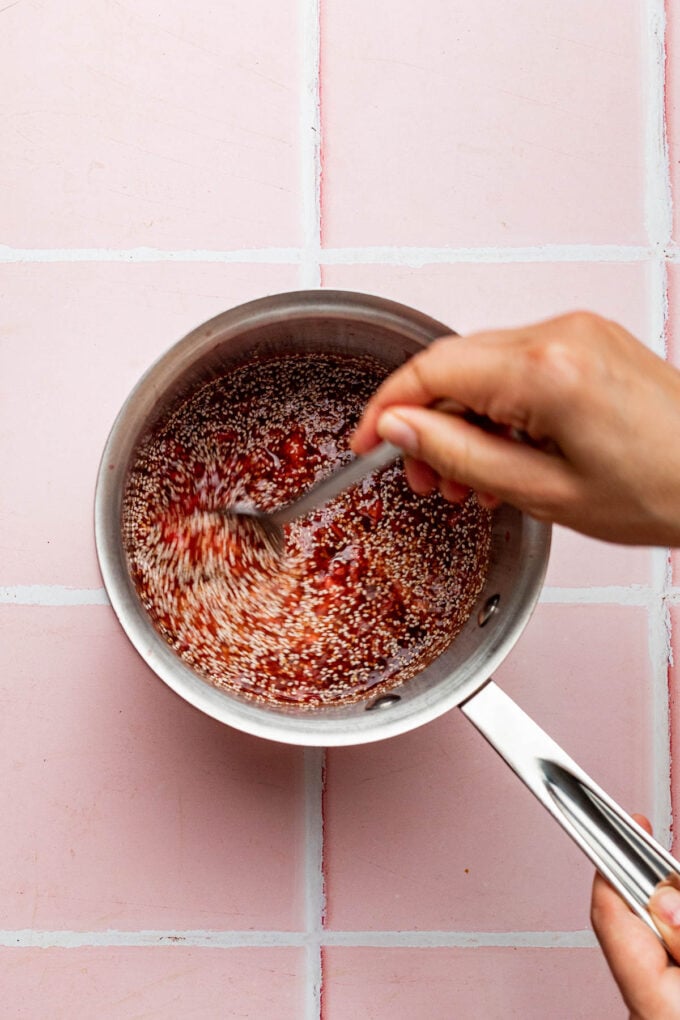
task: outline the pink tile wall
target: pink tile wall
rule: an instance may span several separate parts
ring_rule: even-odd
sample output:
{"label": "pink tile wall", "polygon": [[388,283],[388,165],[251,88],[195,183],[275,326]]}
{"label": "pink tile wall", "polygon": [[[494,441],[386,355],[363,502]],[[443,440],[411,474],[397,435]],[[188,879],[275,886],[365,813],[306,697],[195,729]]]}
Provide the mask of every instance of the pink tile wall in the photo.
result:
{"label": "pink tile wall", "polygon": [[4,441],[4,466],[14,484],[0,488],[0,504],[5,542],[2,566],[2,584],[59,584],[77,587],[98,587],[100,583],[91,528],[93,486],[105,439],[125,396],[149,364],[194,326],[230,306],[263,294],[295,287],[295,269],[288,266],[194,264],[103,264],[99,262],[42,264],[0,264],[0,329],[8,351],[7,368],[0,379],[0,432]]}
{"label": "pink tile wall", "polygon": [[3,833],[3,868],[0,877],[0,929],[65,929],[84,931],[158,929],[254,929],[297,930],[302,922],[303,851],[302,757],[297,749],[280,747],[231,731],[196,712],[170,693],[133,651],[107,606],[54,607],[0,606],[3,641],[0,650],[0,696],[3,706],[2,775],[8,777],[0,793],[3,817],[11,821]]}
{"label": "pink tile wall", "polygon": [[[0,841],[0,977],[3,1017],[98,1018],[215,1016],[347,1020],[355,1017],[589,1020],[625,1012],[588,925],[591,867],[458,712],[391,742],[327,753],[267,744],[206,719],[171,694],[133,652],[105,602],[92,537],[92,498],[98,461],[109,427],[130,388],[153,359],[202,320],[252,297],[314,285],[372,292],[413,304],[461,332],[517,325],[579,307],[615,318],[658,351],[667,297],[669,357],[679,366],[680,16],[667,4],[668,163],[657,116],[664,99],[653,64],[663,42],[662,1],[545,0],[396,3],[264,2],[47,2],[5,4],[0,35],[0,530],[0,806],[5,823]],[[611,546],[557,528],[543,603],[496,680],[627,808],[648,813],[667,834],[680,787],[669,749],[678,743],[677,664],[669,679],[668,606],[675,663],[680,662],[680,558],[659,551]],[[675,213],[664,196],[670,177]]]}
{"label": "pink tile wall", "polygon": [[202,0],[188,8],[178,0],[147,0],[129,5],[97,1],[82,6],[77,3],[20,4],[6,7],[0,49],[0,86],[5,115],[0,175],[8,201],[2,202],[2,242],[19,247],[130,247],[138,245],[227,249],[299,244],[298,99],[299,40],[295,8],[272,0],[252,5],[248,0],[230,0],[218,9]]}
{"label": "pink tile wall", "polygon": [[0,971],[5,1015],[15,1017],[49,1016],[51,1020],[81,1020],[96,1017],[118,1020],[141,1018],[196,1017],[206,1019],[218,1017],[275,1017],[279,1020],[300,1020],[304,963],[302,951],[289,948],[228,949],[186,948],[179,944],[160,949],[142,948],[0,949]]}
{"label": "pink tile wall", "polygon": [[637,3],[616,4],[607,0],[566,6],[558,0],[521,0],[503,13],[493,0],[452,5],[443,0],[429,0],[426,6],[400,5],[397,17],[389,0],[374,2],[368,18],[361,0],[322,6],[323,50],[322,72],[324,129],[324,241],[329,245],[518,245],[550,242],[635,243],[643,242],[643,140],[640,65],[640,13]]}
{"label": "pink tile wall", "polygon": [[[455,711],[425,728],[374,746],[329,751],[326,802],[328,923],[332,929],[456,931],[575,931],[587,928],[591,867],[461,714]],[[541,606],[525,636],[497,674],[497,680],[606,788],[633,810],[651,810],[653,758],[647,707],[650,683],[649,666],[645,652],[646,614],[637,607]],[[609,740],[601,740],[603,718],[607,719]],[[559,884],[555,882],[555,861],[559,861]],[[621,635],[615,647],[611,641],[612,633]]]}
{"label": "pink tile wall", "polygon": [[[453,1017],[478,1017],[487,1020],[506,1020],[511,1017],[533,1020],[590,1020],[595,1017],[622,1016],[621,1004],[600,954],[593,950],[536,949],[376,948],[353,949],[332,947],[325,952],[326,975],[324,1020],[343,1020],[352,1015],[365,1016],[366,1003],[370,1002],[370,1020],[392,1020],[396,1017],[426,1017],[430,1020],[449,1020]],[[555,986],[563,988],[562,996],[555,996]]]}

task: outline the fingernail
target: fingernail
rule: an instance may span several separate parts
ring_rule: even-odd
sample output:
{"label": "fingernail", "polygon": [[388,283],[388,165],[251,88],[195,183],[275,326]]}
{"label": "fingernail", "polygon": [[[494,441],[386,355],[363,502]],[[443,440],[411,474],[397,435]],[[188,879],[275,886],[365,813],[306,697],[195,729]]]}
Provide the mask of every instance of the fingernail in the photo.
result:
{"label": "fingernail", "polygon": [[675,928],[680,927],[680,891],[671,886],[664,886],[656,890],[652,897],[650,904],[654,913],[659,919],[669,926]]}
{"label": "fingernail", "polygon": [[408,454],[414,455],[418,453],[419,445],[418,436],[414,429],[402,419],[388,410],[382,414],[377,423],[377,433],[384,439],[394,444]]}

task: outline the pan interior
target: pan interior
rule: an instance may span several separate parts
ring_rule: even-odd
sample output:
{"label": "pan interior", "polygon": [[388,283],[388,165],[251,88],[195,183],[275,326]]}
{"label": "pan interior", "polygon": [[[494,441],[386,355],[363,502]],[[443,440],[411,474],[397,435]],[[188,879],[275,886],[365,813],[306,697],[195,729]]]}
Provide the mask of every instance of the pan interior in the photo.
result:
{"label": "pan interior", "polygon": [[142,379],[121,412],[105,450],[96,498],[97,545],[104,579],[113,607],[129,637],[154,671],[181,696],[208,714],[248,732],[291,743],[327,745],[365,742],[408,730],[436,716],[472,694],[505,656],[525,626],[540,591],[548,553],[550,529],[506,505],[494,513],[489,570],[477,606],[450,647],[424,671],[391,692],[382,702],[367,700],[344,706],[308,709],[259,704],[207,683],[184,664],[156,631],[141,605],[128,574],[120,531],[121,498],[128,466],[140,441],[194,388],[255,356],[297,352],[336,352],[373,356],[390,371],[447,329],[423,316],[409,325],[397,316],[385,326],[360,307],[347,310],[342,304],[337,314],[305,314],[254,322],[235,322],[228,312],[195,331],[168,352]]}

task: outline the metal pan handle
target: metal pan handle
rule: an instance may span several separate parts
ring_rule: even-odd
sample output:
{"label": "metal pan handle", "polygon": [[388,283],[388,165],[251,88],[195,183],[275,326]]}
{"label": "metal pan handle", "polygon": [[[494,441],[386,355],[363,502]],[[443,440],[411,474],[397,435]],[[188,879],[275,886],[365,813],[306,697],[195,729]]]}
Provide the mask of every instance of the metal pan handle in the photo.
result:
{"label": "metal pan handle", "polygon": [[647,908],[648,901],[657,884],[664,880],[680,886],[680,866],[668,852],[627,814],[521,709],[492,681],[488,681],[484,687],[460,706],[466,716],[579,846],[640,918],[663,940]]}

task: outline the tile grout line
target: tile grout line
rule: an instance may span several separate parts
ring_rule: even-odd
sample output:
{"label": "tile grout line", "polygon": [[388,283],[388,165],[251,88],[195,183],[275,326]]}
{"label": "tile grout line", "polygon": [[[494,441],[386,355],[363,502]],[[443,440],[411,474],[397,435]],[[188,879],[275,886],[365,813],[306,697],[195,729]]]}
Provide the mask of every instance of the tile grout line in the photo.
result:
{"label": "tile grout line", "polygon": [[[667,252],[671,246],[672,226],[672,204],[665,114],[666,76],[665,41],[666,23],[665,0],[646,0],[644,11],[647,44],[644,48],[646,94],[645,145],[645,219],[648,241],[652,252],[649,269],[651,319],[650,324],[650,344],[659,355],[665,356],[668,307],[668,285]],[[670,638],[668,601],[671,593],[670,556],[668,549],[654,549],[652,555],[654,599],[648,610],[648,644],[652,670],[653,822],[656,835],[664,845],[670,846],[672,828],[670,719],[668,680]]]}
{"label": "tile grout line", "polygon": [[0,586],[0,605],[5,604],[27,606],[59,607],[97,605],[110,605],[105,588],[78,588],[61,585],[16,585],[14,586]]}
{"label": "tile grout line", "polygon": [[[89,931],[16,929],[0,931],[0,948],[72,949],[87,948],[149,947],[222,948],[299,948],[307,945],[307,933],[294,931],[149,930],[125,931],[117,930]],[[590,948],[598,945],[591,929],[568,931],[424,931],[335,931],[326,929],[320,939],[321,945],[336,947],[401,947],[426,949],[440,947],[481,949],[489,947],[524,948]]]}
{"label": "tile grout line", "polygon": [[523,246],[422,247],[410,246],[370,246],[355,248],[323,248],[321,254],[322,264],[338,265],[347,264],[390,264],[411,267],[420,267],[430,264],[486,263],[491,264],[512,263],[573,262],[636,262],[648,260],[652,252],[648,247],[632,245],[562,244],[544,244]]}
{"label": "tile grout line", "polygon": [[320,0],[300,0],[300,12],[302,23],[302,54],[303,72],[301,114],[301,183],[303,230],[303,249],[301,253],[301,284],[303,288],[318,288],[321,284],[321,124],[320,93]]}
{"label": "tile grout line", "polygon": [[[437,264],[479,263],[484,264],[566,262],[626,263],[647,261],[654,255],[655,249],[639,245],[551,244],[527,246],[432,247],[400,246],[375,246],[336,248],[321,248],[320,214],[321,192],[321,161],[319,108],[307,94],[310,86],[305,83],[306,96],[302,118],[303,140],[303,246],[283,248],[272,247],[236,249],[191,249],[169,250],[142,246],[126,249],[89,248],[45,249],[14,248],[0,244],[0,264],[67,263],[134,263],[195,262],[245,264],[284,264],[302,266],[304,280],[318,279],[318,268],[323,265],[395,265],[415,268]],[[680,262],[680,249],[669,248],[668,259]],[[305,5],[316,4],[319,0],[300,0]],[[313,132],[309,127],[310,117],[316,120]]]}
{"label": "tile grout line", "polygon": [[670,635],[669,589],[670,557],[667,549],[654,550],[654,570],[657,581],[657,595],[648,613],[648,644],[652,670],[652,700],[653,784],[652,821],[656,837],[667,849],[671,846],[673,825],[671,783],[671,740],[668,671],[671,652]]}
{"label": "tile grout line", "polygon": [[323,798],[325,774],[325,748],[308,747],[303,750],[304,772],[304,820],[305,918],[305,939],[307,979],[305,993],[306,1020],[321,1020],[322,984],[323,977],[322,965],[323,928],[325,913]]}
{"label": "tile grout line", "polygon": [[[320,64],[321,58],[321,0],[299,0],[302,37],[302,91],[300,116],[301,146],[301,184],[304,246],[301,259],[300,284],[305,289],[314,289],[321,286],[321,100]],[[322,935],[325,914],[323,801],[325,773],[325,751],[321,748],[305,748],[303,752],[304,772],[304,799],[305,939],[306,977],[304,999],[304,1020],[322,1020],[322,986],[323,982]]]}
{"label": "tile grout line", "polygon": [[[435,263],[619,262],[659,260],[652,250],[637,246],[558,245],[448,249],[430,248],[374,248],[321,250],[320,194],[321,164],[319,97],[319,0],[302,0],[305,41],[303,59],[305,67],[302,120],[303,138],[303,198],[304,248],[169,252],[143,248],[124,250],[73,249],[64,251],[0,249],[0,262],[128,262],[189,261],[275,263],[300,264],[303,287],[320,286],[322,264],[391,264],[415,267]],[[134,945],[305,946],[307,953],[306,1007],[308,1020],[321,1020],[321,949],[322,945],[432,948],[438,946],[480,948],[485,946],[530,947],[589,947],[596,944],[591,932],[333,932],[324,929],[323,819],[324,751],[311,748],[304,750],[305,856],[305,934],[268,932],[172,933],[155,932],[95,933],[0,932],[0,945]],[[549,589],[543,601],[590,602],[603,600],[645,605],[649,600],[648,589],[630,590],[613,586],[606,589],[585,589]],[[25,586],[23,593],[40,605],[107,604],[101,590]],[[11,595],[21,589],[0,588],[0,601],[19,601]],[[652,9],[659,4],[649,0]]]}
{"label": "tile grout line", "polygon": [[78,263],[82,262],[109,263],[205,262],[287,264],[299,264],[304,256],[300,247],[271,247],[236,249],[183,249],[175,250],[141,246],[126,249],[110,248],[68,248],[64,249],[40,248],[29,249],[0,245],[0,263]]}

